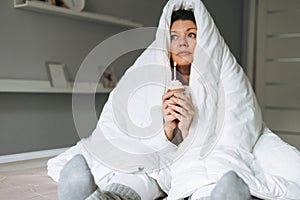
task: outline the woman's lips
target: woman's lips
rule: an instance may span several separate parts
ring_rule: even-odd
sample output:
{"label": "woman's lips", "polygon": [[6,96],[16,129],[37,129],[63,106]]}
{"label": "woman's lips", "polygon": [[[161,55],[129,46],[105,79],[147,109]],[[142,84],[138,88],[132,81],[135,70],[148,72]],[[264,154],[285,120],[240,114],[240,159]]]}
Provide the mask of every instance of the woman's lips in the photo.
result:
{"label": "woman's lips", "polygon": [[187,51],[180,51],[182,52],[178,52],[177,55],[178,56],[186,56],[191,54],[191,52]]}

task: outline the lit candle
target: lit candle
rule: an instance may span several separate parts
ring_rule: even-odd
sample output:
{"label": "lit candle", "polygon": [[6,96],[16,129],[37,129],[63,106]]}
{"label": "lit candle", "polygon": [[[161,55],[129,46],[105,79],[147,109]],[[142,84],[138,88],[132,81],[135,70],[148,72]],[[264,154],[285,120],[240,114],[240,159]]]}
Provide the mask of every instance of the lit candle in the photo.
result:
{"label": "lit candle", "polygon": [[174,80],[176,80],[176,62],[174,62]]}

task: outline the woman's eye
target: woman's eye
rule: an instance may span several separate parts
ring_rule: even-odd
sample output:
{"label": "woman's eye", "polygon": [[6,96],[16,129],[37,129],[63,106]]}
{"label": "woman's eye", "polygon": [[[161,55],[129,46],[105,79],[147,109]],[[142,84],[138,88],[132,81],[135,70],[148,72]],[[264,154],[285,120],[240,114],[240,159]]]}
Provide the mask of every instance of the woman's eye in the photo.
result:
{"label": "woman's eye", "polygon": [[177,39],[177,35],[172,35],[171,34],[170,39],[173,40]]}
{"label": "woman's eye", "polygon": [[196,34],[194,33],[189,33],[188,36],[190,38],[196,38]]}

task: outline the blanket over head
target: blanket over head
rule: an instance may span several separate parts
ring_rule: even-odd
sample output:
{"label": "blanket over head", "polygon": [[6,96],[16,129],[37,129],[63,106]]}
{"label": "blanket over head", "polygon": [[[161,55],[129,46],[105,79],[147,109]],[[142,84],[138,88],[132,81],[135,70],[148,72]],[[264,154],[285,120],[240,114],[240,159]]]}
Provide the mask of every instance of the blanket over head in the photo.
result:
{"label": "blanket over head", "polygon": [[[258,139],[261,133],[272,135],[276,140],[275,144],[285,145],[285,151],[295,157],[294,165],[299,166],[300,160],[297,150],[283,142],[263,125],[260,109],[251,86],[244,73],[222,38],[206,8],[200,0],[170,0],[164,8],[157,31],[155,40],[126,72],[116,87],[111,93],[107,102],[104,107],[97,125],[91,136],[81,140],[78,144],[62,154],[48,162],[49,175],[58,180],[60,170],[66,162],[79,152],[85,156],[100,188],[107,180],[112,171],[119,171],[127,173],[133,173],[144,171],[157,180],[162,189],[169,194],[169,199],[178,199],[188,196],[198,189],[216,183],[223,174],[230,170],[236,171],[249,186],[252,194],[261,198],[272,199],[297,199],[300,195],[299,180],[292,174],[288,174],[282,169],[273,166],[273,170],[270,174],[264,164],[276,163],[278,159],[276,156],[267,163],[257,157],[264,154],[266,150],[262,148],[268,141]],[[196,112],[187,138],[177,146],[170,142],[166,137],[163,130],[162,103],[162,97],[171,78],[171,71],[169,54],[170,36],[170,19],[173,11],[180,9],[192,10],[195,16],[197,28],[197,41],[190,76],[189,89]],[[297,168],[291,167],[292,172],[296,172]]]}

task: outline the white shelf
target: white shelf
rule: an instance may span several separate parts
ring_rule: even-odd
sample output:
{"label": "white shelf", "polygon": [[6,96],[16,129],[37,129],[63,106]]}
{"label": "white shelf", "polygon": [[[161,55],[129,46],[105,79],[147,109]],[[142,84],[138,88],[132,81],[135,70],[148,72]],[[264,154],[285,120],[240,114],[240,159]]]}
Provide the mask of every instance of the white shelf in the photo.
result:
{"label": "white shelf", "polygon": [[[74,83],[70,83],[70,87],[64,88],[56,88],[52,87],[50,81],[38,80],[25,80],[5,79],[0,79],[0,92],[11,93],[62,93],[69,94],[73,93],[73,91]],[[106,94],[110,93],[112,89],[110,88],[105,88],[100,84],[90,83],[86,82],[83,82],[75,84],[76,88],[76,90],[74,90],[74,93],[90,94],[94,93],[93,88],[97,87],[96,93],[99,94],[99,93]]]}
{"label": "white shelf", "polygon": [[76,11],[66,8],[51,5],[47,3],[43,2],[34,1],[22,0],[14,0],[14,7],[16,8],[28,10],[45,13],[50,14],[67,17],[76,19],[88,21],[102,23],[107,23],[114,24],[120,26],[121,26],[131,27],[136,28],[144,26],[140,23],[135,22],[125,19],[112,16],[94,13],[88,12],[83,11],[83,12]]}

